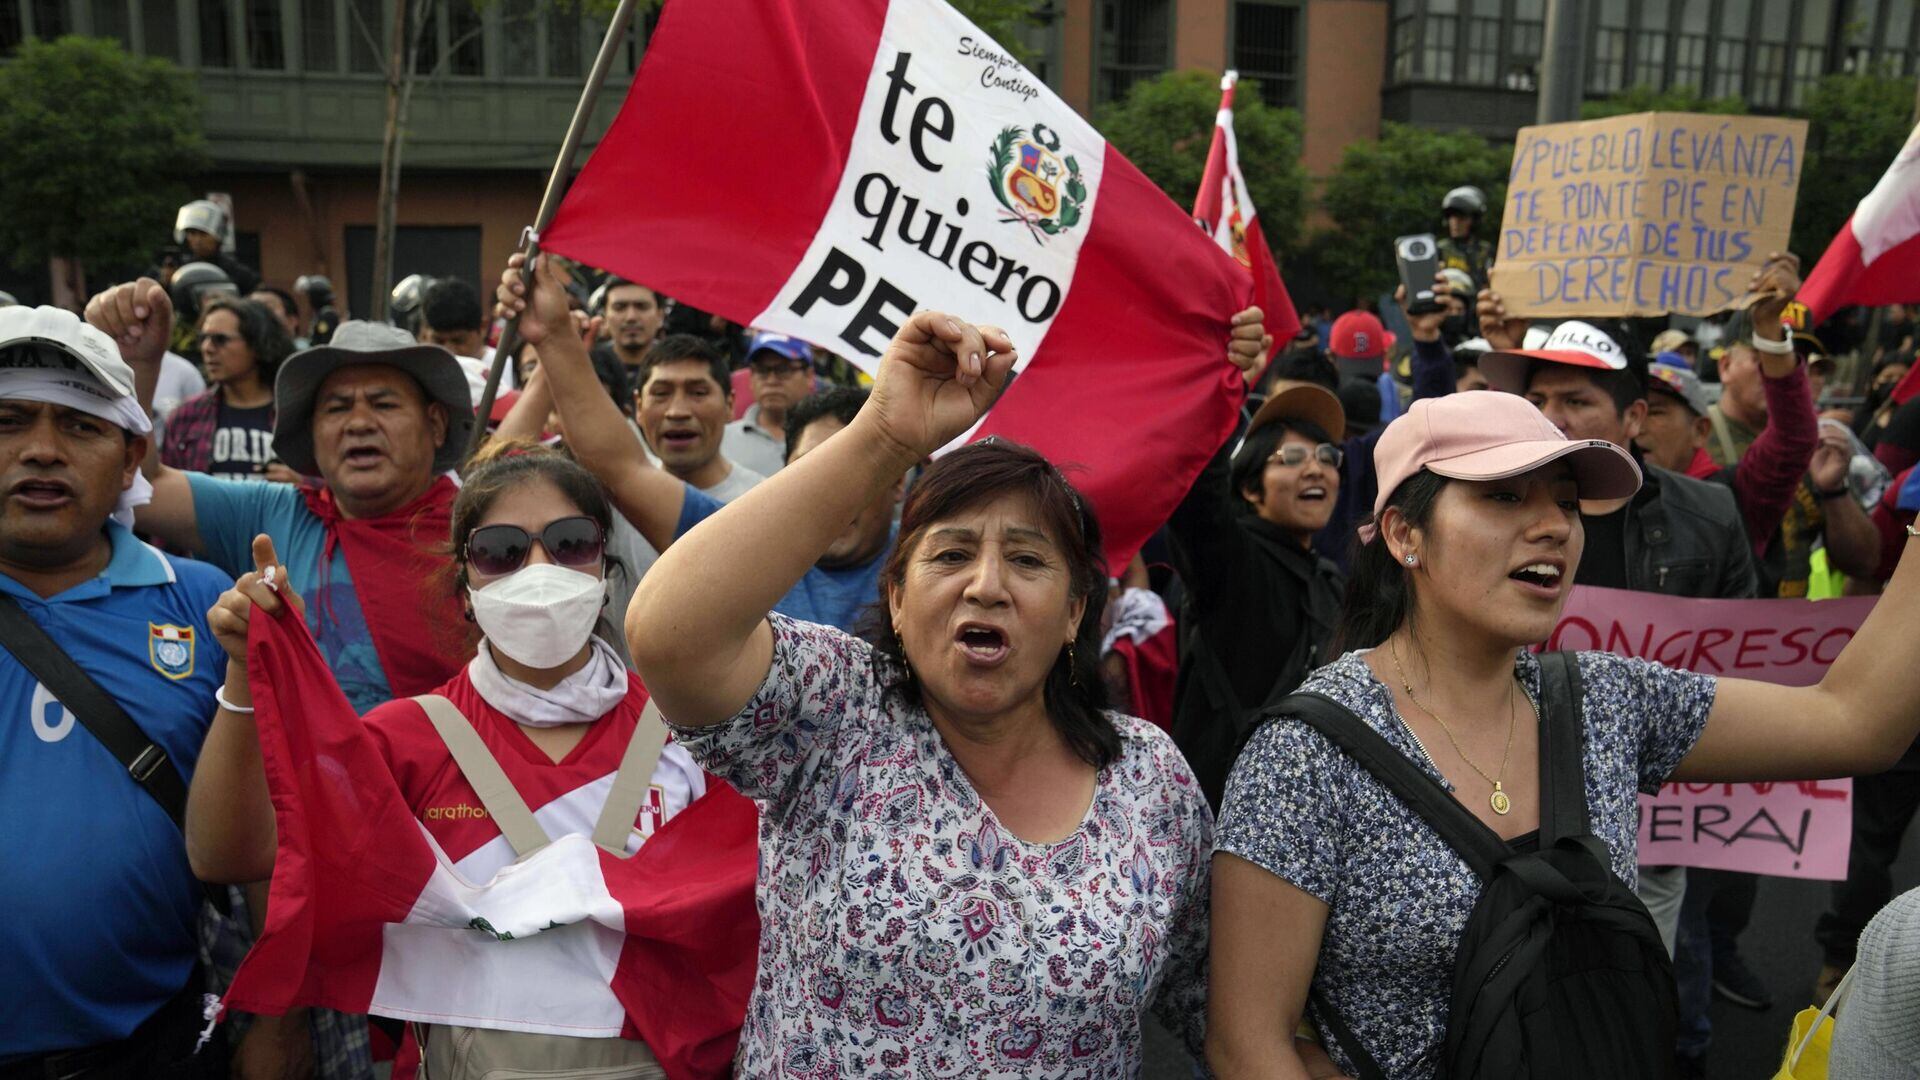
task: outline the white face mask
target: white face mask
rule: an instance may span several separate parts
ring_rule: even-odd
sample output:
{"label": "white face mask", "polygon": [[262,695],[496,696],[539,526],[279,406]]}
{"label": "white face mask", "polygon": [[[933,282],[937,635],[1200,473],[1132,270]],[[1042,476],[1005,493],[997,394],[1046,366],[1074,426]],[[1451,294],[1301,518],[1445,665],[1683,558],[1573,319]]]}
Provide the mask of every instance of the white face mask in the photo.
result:
{"label": "white face mask", "polygon": [[469,589],[475,620],[488,641],[507,656],[531,668],[555,668],[576,656],[589,640],[606,596],[605,580],[550,563],[536,563],[478,589]]}

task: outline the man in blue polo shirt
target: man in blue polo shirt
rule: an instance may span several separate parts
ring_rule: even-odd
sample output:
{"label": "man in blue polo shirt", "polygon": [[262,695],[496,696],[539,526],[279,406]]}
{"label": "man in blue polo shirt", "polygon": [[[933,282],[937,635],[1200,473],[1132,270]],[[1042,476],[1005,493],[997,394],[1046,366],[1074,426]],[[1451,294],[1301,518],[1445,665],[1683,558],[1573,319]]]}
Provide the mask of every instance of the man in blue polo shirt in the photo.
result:
{"label": "man in blue polo shirt", "polygon": [[[199,1022],[199,986],[192,984],[202,894],[189,868],[181,829],[96,736],[12,654],[0,652],[0,698],[17,718],[0,729],[0,910],[7,913],[0,950],[8,1001],[0,1013],[0,1075],[91,1077],[198,1075],[187,1061]],[[212,566],[172,558],[139,541],[128,528],[134,505],[149,494],[138,469],[149,448],[150,421],[134,396],[134,376],[108,337],[59,309],[15,307],[0,314],[0,590],[138,723],[184,780],[190,777],[224,677],[225,658],[205,624],[208,610],[231,580]]]}

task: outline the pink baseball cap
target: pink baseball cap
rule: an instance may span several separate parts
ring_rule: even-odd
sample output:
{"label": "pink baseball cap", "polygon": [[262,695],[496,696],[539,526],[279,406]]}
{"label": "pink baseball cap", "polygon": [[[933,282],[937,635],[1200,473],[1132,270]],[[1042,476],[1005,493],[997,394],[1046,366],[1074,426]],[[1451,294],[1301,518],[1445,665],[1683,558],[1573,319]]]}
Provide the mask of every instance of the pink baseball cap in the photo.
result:
{"label": "pink baseball cap", "polygon": [[[1564,457],[1569,462],[1582,499],[1618,499],[1632,495],[1641,485],[1640,469],[1628,452],[1605,440],[1569,440],[1535,405],[1518,395],[1497,392],[1457,394],[1415,401],[1408,412],[1387,425],[1373,451],[1379,487],[1373,511],[1376,521],[1399,486],[1424,469],[1445,477],[1463,480],[1494,480],[1517,476]],[[1361,528],[1362,541],[1370,541],[1376,529],[1371,522]]]}

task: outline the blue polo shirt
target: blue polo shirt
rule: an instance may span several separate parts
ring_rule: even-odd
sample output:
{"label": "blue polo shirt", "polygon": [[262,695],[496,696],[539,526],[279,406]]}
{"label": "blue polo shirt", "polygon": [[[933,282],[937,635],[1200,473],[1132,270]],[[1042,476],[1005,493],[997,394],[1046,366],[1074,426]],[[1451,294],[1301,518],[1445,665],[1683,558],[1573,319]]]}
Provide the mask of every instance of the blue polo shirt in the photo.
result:
{"label": "blue polo shirt", "polygon": [[[866,609],[878,600],[880,573],[897,538],[895,534],[873,559],[857,566],[829,569],[814,564],[772,610],[796,619],[835,627],[854,634]],[[676,539],[721,509],[723,504],[690,485],[685,490],[681,516],[676,529]]]}
{"label": "blue polo shirt", "polygon": [[291,484],[247,482],[188,472],[196,521],[205,559],[234,577],[253,571],[251,543],[258,534],[268,534],[304,603],[307,621],[320,652],[352,707],[362,715],[393,697],[343,552],[338,546],[322,573],[326,531],[323,521],[309,510],[299,490]]}
{"label": "blue polo shirt", "polygon": [[[0,724],[0,931],[0,983],[8,993],[0,1014],[0,1060],[121,1039],[184,987],[197,952],[196,925],[202,894],[189,868],[181,832],[115,758],[12,656],[0,650],[0,701],[11,701],[14,720]],[[214,691],[224,681],[226,657],[207,627],[207,613],[232,580],[212,566],[166,556],[110,521],[111,559],[102,575],[45,600],[1,573],[2,589],[159,743],[183,778],[189,778],[215,710]]]}

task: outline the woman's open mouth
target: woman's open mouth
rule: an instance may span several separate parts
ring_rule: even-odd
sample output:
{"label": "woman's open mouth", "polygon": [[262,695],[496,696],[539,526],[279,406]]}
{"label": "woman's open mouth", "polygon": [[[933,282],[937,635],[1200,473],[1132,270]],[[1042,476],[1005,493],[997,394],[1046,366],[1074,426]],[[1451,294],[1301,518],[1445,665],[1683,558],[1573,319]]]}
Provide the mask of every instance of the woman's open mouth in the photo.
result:
{"label": "woman's open mouth", "polygon": [[1558,597],[1563,577],[1561,568],[1550,563],[1536,562],[1527,565],[1510,573],[1509,578],[1522,585],[1535,594],[1550,597]]}
{"label": "woman's open mouth", "polygon": [[980,624],[963,625],[954,640],[964,656],[970,663],[986,666],[996,665],[1005,659],[1010,652],[1006,633],[998,629]]}

